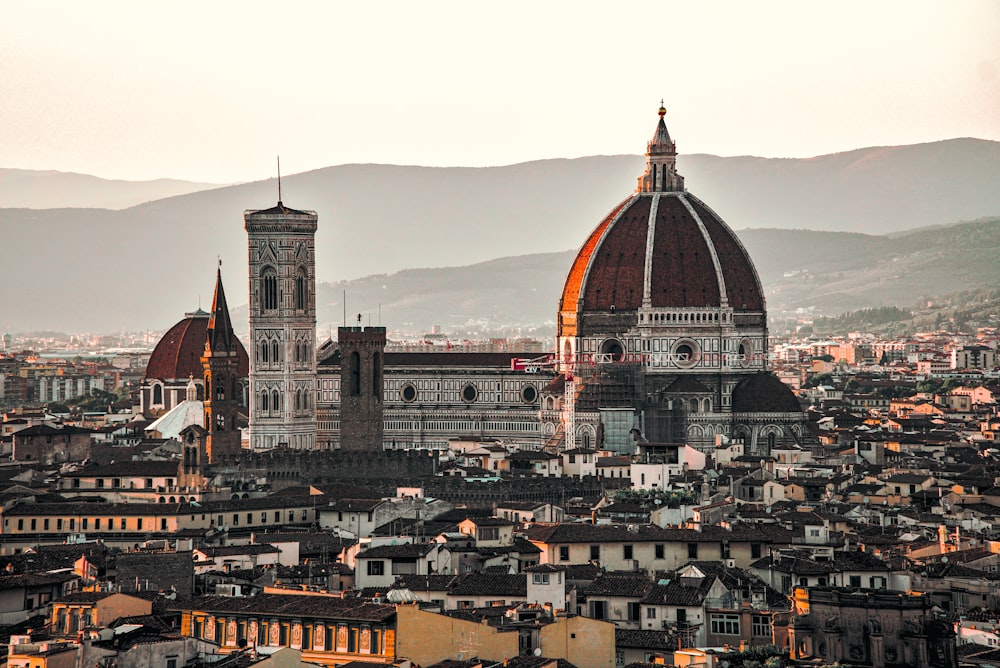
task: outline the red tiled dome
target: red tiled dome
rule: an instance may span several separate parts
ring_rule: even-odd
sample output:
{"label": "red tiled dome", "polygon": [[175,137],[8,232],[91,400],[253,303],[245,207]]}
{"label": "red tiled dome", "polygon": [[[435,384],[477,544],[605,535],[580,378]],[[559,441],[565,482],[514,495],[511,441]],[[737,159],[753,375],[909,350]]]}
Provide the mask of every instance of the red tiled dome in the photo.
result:
{"label": "red tiled dome", "polygon": [[[157,344],[147,365],[145,377],[166,380],[175,379],[200,378],[204,372],[200,359],[204,351],[211,314],[200,310],[187,314],[185,318],[170,328]],[[239,377],[249,377],[249,360],[246,350],[237,338],[240,358],[239,365]]]}
{"label": "red tiled dome", "polygon": [[[560,301],[560,314],[579,314],[583,313],[636,311],[642,306],[648,273],[649,306],[653,308],[718,308],[725,303],[736,311],[761,313],[764,309],[764,298],[759,279],[750,257],[731,229],[705,204],[687,192],[637,193],[618,205],[591,233],[571,266]],[[653,233],[648,234],[651,221],[654,226]],[[656,199],[655,216],[651,213]],[[652,249],[647,248],[651,237]]]}

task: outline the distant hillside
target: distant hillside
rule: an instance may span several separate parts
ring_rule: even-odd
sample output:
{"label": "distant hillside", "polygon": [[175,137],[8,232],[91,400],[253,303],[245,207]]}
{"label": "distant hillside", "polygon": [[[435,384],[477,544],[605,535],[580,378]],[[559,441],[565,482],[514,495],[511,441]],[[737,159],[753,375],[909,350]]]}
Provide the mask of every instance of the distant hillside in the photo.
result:
{"label": "distant hillside", "polygon": [[[739,235],[758,266],[772,319],[781,319],[802,308],[818,316],[884,306],[910,307],[921,301],[936,303],[930,314],[915,314],[917,323],[951,318],[955,313],[961,323],[987,317],[979,312],[993,307],[982,299],[1000,288],[1000,217],[889,236],[785,230],[742,230]],[[454,268],[412,270],[319,286],[319,321],[339,324],[344,316],[343,298],[346,291],[348,319],[362,311],[365,323],[381,321],[395,331],[426,332],[436,323],[461,339],[486,332],[551,336],[559,297],[574,251],[505,258]],[[952,293],[979,287],[978,292],[968,292],[970,304],[963,306]],[[246,322],[245,308],[233,317],[238,322]]]}
{"label": "distant hillside", "polygon": [[13,169],[0,168],[0,208],[23,208],[38,209],[61,208],[88,208],[123,209],[150,201],[219,187],[218,185],[170,179],[160,179],[144,181],[110,180],[88,175],[68,172]]}
{"label": "distant hillside", "polygon": [[[638,156],[600,156],[573,160],[549,160],[493,168],[434,168],[381,165],[343,165],[285,177],[282,188],[287,205],[318,210],[317,271],[321,282],[395,273],[413,267],[450,267],[486,264],[487,281],[449,286],[445,304],[430,312],[434,291],[397,298],[415,315],[386,315],[398,302],[374,296],[358,282],[356,299],[348,295],[348,311],[375,311],[381,302],[386,323],[490,318],[512,312],[508,323],[554,318],[553,298],[566,267],[538,269],[537,282],[505,275],[495,258],[561,253],[578,245],[606,212],[632,191],[643,164]],[[883,271],[884,250],[898,248],[902,237],[867,236],[1000,214],[1000,142],[960,139],[913,146],[867,149],[803,160],[682,156],[679,161],[687,186],[720,213],[745,239],[768,288],[771,306],[819,303],[825,308],[851,310],[910,292],[913,279],[887,281],[883,295],[867,272]],[[154,201],[119,211],[96,209],[0,209],[4,253],[0,265],[0,330],[52,329],[101,331],[165,327],[209,296],[217,255],[223,257],[223,271],[232,305],[245,300],[247,255],[242,210],[271,206],[277,197],[274,180],[196,192]],[[943,248],[935,254],[941,281],[953,281],[962,274],[946,271],[949,250]],[[342,318],[339,297],[322,297],[338,323]],[[808,270],[810,280],[778,280],[793,270]],[[896,270],[926,270],[919,255]],[[805,229],[835,230],[815,236]]]}

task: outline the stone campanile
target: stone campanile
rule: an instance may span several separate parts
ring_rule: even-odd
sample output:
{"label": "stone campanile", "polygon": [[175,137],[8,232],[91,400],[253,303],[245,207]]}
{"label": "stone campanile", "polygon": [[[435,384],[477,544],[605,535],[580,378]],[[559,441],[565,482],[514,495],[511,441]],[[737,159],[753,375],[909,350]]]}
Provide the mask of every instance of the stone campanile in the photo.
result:
{"label": "stone campanile", "polygon": [[295,449],[314,449],[316,445],[316,378],[315,235],[318,219],[316,212],[289,209],[279,200],[276,206],[266,210],[248,210],[243,213],[248,237],[249,261],[249,318],[251,346],[250,401],[250,443],[253,450],[287,447]]}
{"label": "stone campanile", "polygon": [[241,449],[241,436],[238,427],[238,413],[242,391],[239,378],[240,346],[231,324],[230,316],[222,282],[220,268],[217,273],[217,279],[204,350],[201,361],[203,367],[204,393],[204,427],[207,433],[206,447],[207,463],[217,463],[224,456],[239,453]]}
{"label": "stone campanile", "polygon": [[386,343],[386,327],[338,327],[338,341],[341,357],[340,408],[340,443],[343,450],[379,451],[383,449],[384,433],[383,404],[384,354]]}

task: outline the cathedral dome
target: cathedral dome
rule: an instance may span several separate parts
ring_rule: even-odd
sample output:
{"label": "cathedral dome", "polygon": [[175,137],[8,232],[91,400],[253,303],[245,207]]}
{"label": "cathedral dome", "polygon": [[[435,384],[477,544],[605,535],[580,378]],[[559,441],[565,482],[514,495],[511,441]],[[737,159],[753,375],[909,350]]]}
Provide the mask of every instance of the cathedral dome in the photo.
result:
{"label": "cathedral dome", "polygon": [[760,281],[747,251],[727,224],[701,200],[687,192],[675,168],[676,146],[667,133],[662,108],[659,124],[647,152],[647,171],[639,180],[639,190],[616,206],[589,235],[572,263],[560,300],[559,336],[576,336],[596,333],[602,328],[620,329],[638,323],[640,310],[675,309],[730,309],[735,313],[764,314],[764,299]]}
{"label": "cathedral dome", "polygon": [[[200,378],[204,375],[201,359],[207,338],[211,314],[200,309],[194,312],[186,314],[185,318],[172,326],[156,345],[147,365],[145,377],[149,379],[172,380],[185,380],[191,377]],[[239,356],[239,377],[249,376],[249,358],[241,342],[237,341]]]}

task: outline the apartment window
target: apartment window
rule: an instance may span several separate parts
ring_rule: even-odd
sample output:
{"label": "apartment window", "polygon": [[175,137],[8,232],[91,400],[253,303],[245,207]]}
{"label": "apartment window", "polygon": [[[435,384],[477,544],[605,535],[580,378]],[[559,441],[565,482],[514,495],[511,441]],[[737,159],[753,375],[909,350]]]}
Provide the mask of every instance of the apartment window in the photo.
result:
{"label": "apartment window", "polygon": [[367,561],[367,574],[371,576],[379,576],[384,575],[384,562],[380,560]]}
{"label": "apartment window", "polygon": [[160,529],[161,531],[165,531],[168,529],[167,524],[167,519],[165,518],[161,518],[160,525]]}
{"label": "apartment window", "polygon": [[166,668],[177,668],[177,657],[167,657],[166,662]]}
{"label": "apartment window", "polygon": [[246,523],[249,524],[247,525],[252,524],[252,513],[247,513],[246,518]]}
{"label": "apartment window", "polygon": [[120,530],[124,531],[126,528],[126,518],[122,517],[120,520]]}
{"label": "apartment window", "polygon": [[101,519],[99,518],[95,518],[94,523],[94,529],[96,530],[100,530],[101,528]]}
{"label": "apartment window", "polygon": [[751,631],[753,637],[764,638],[770,639],[772,636],[771,623],[771,617],[766,615],[752,615],[751,624],[752,622],[752,627]]}
{"label": "apartment window", "polygon": [[761,544],[757,543],[751,543],[750,547],[751,551],[751,558],[756,559],[760,558],[762,552],[761,548]]}
{"label": "apartment window", "polygon": [[103,479],[97,479],[96,481],[96,485],[98,489],[103,489],[105,486],[105,480]]}
{"label": "apartment window", "polygon": [[857,588],[861,588],[861,576],[856,575],[852,575],[849,579],[850,583],[849,587]]}
{"label": "apartment window", "polygon": [[698,543],[688,543],[687,546],[688,559],[698,559]]}
{"label": "apartment window", "polygon": [[57,518],[56,523],[56,530],[58,531],[62,531],[63,527],[63,521],[61,518]]}
{"label": "apartment window", "polygon": [[82,530],[84,531],[88,530],[89,524],[89,520],[88,518],[84,518],[83,520],[82,518]]}
{"label": "apartment window", "polygon": [[18,520],[17,527],[18,531],[22,531],[24,528],[24,520],[19,518]]}
{"label": "apartment window", "polygon": [[75,518],[71,518],[69,521],[69,531],[72,532],[76,530],[76,523]]}
{"label": "apartment window", "polygon": [[499,527],[485,527],[477,529],[478,539],[484,541],[494,541],[499,539]]}
{"label": "apartment window", "polygon": [[726,541],[720,542],[720,559],[730,559],[730,544]]}
{"label": "apartment window", "polygon": [[623,558],[627,560],[633,559],[633,545],[623,545]]}
{"label": "apartment window", "polygon": [[655,544],[654,549],[654,555],[655,559],[663,559],[665,554],[665,546],[662,544]]}
{"label": "apartment window", "polygon": [[136,529],[137,531],[141,531],[143,527],[143,519],[141,518],[137,518],[136,521]]}
{"label": "apartment window", "polygon": [[740,635],[740,616],[735,614],[712,614],[710,617],[710,626],[712,634],[723,635]]}
{"label": "apartment window", "polygon": [[559,561],[569,561],[570,557],[570,550],[569,546],[559,546]]}
{"label": "apartment window", "polygon": [[628,602],[627,607],[628,621],[640,621],[640,606],[639,602]]}
{"label": "apartment window", "polygon": [[549,584],[549,573],[533,573],[532,576],[533,584],[540,585],[545,585]]}
{"label": "apartment window", "polygon": [[43,521],[43,530],[48,531],[50,526],[50,521],[47,517]]}
{"label": "apartment window", "polygon": [[646,607],[646,616],[647,620],[655,620],[657,617],[657,612],[655,607]]}
{"label": "apartment window", "polygon": [[239,525],[239,518],[238,514],[233,513],[233,519],[232,523],[234,527]]}
{"label": "apartment window", "polygon": [[590,556],[590,561],[600,561],[600,545],[591,545],[589,550]]}

